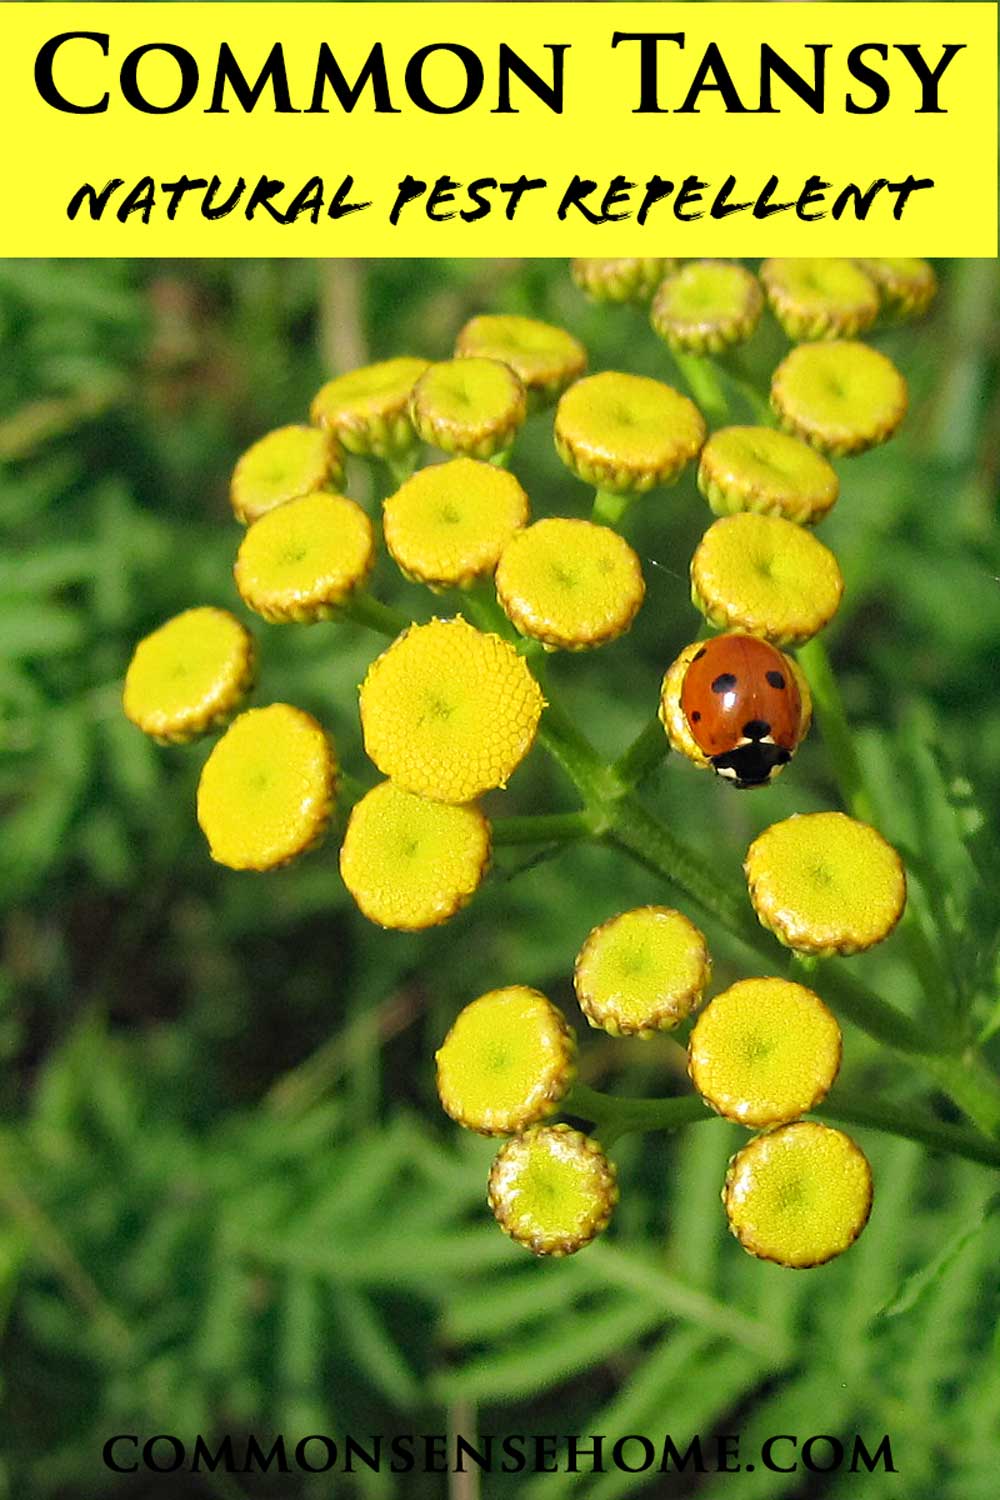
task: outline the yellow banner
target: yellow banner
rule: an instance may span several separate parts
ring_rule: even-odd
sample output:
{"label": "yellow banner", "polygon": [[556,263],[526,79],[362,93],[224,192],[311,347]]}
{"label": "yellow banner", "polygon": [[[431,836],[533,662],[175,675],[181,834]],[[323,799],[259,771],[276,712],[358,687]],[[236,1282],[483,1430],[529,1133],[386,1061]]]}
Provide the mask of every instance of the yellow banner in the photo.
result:
{"label": "yellow banner", "polygon": [[997,7],[986,3],[664,4],[14,4],[5,5],[0,74],[6,203],[2,248],[6,255],[332,256],[627,255],[995,255],[997,248]]}

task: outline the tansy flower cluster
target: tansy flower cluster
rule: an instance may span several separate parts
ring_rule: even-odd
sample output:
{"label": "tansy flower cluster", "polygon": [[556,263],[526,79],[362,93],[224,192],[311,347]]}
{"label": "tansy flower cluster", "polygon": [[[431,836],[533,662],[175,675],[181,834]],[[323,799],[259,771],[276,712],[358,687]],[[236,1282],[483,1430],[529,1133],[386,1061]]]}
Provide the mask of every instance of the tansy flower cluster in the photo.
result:
{"label": "tansy flower cluster", "polygon": [[[308,421],[266,434],[239,459],[232,476],[234,582],[242,606],[261,622],[255,635],[234,612],[195,604],[138,643],[124,680],[124,712],[141,731],[166,744],[218,734],[200,774],[196,814],[212,858],[233,870],[276,870],[338,831],[340,876],[364,917],[383,928],[409,932],[451,920],[482,886],[505,821],[487,818],[481,799],[504,788],[540,740],[578,786],[580,813],[539,817],[537,836],[609,838],[641,860],[651,815],[637,800],[639,783],[668,751],[737,788],[763,788],[790,763],[817,710],[824,738],[838,727],[820,635],[838,611],[845,585],[836,556],[813,532],[837,501],[841,482],[831,461],[889,440],[907,413],[907,384],[889,358],[858,337],[883,322],[925,311],[934,293],[934,271],[920,260],[767,260],[756,273],[734,261],[574,260],[571,276],[584,295],[606,304],[645,303],[670,379],[588,369],[588,352],[572,332],[523,316],[480,314],[459,330],[450,359],[401,355],[333,378],[313,398]],[[868,1161],[848,1136],[809,1115],[821,1107],[841,1066],[841,1033],[831,1007],[803,983],[770,975],[736,981],[698,1010],[712,974],[706,939],[690,918],[668,905],[614,915],[585,938],[574,968],[575,997],[589,1025],[624,1039],[669,1031],[686,1045],[695,1102],[758,1133],[732,1160],[722,1194],[731,1230],[750,1253],[791,1266],[817,1265],[846,1249],[862,1230],[872,1201]],[[558,1009],[534,986],[511,982],[462,1009],[437,1053],[437,1087],[446,1113],[468,1129],[505,1137],[489,1177],[488,1198],[503,1230],[538,1254],[570,1254],[607,1227],[619,1189],[607,1145],[630,1124],[627,1108],[574,1083],[576,1036]],[[623,534],[630,509],[689,470],[714,517],[690,559],[690,596],[702,623],[689,642],[663,641],[663,678],[648,728],[614,765],[602,763],[547,686],[546,653],[584,654],[626,636],[646,598],[641,559]],[[889,935],[904,910],[903,863],[868,820],[834,811],[789,817],[764,830],[746,853],[747,899],[761,926],[806,962],[863,951]],[[389,638],[358,686],[358,715],[371,774],[344,772],[326,727],[293,703],[246,705],[270,628],[348,619]],[[526,422],[547,423],[562,464],[594,493],[589,513],[532,519],[533,499],[518,474],[517,439]],[[756,425],[730,422],[724,383],[746,390],[738,349],[770,315],[794,344],[773,371],[767,400],[752,393]],[[421,618],[403,617],[369,590],[380,545],[406,579],[428,590]],[[348,454],[389,477],[376,513],[347,494]],[[678,884],[699,894],[699,878],[680,868]]]}

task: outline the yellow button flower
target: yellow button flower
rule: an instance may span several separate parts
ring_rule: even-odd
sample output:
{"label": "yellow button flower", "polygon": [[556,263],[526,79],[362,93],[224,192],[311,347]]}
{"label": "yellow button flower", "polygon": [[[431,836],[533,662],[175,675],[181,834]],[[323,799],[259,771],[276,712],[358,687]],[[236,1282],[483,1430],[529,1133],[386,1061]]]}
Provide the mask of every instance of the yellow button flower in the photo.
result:
{"label": "yellow button flower", "polygon": [[858,264],[875,282],[880,292],[886,309],[900,318],[921,316],[927,311],[937,292],[937,279],[933,268],[927,260],[901,257],[859,259]]}
{"label": "yellow button flower", "polygon": [[574,982],[578,1001],[590,1024],[614,1035],[652,1037],[656,1031],[674,1029],[697,1005],[710,976],[711,964],[704,935],[681,913],[670,908],[650,905],[622,913],[593,929],[581,948],[575,964]]}
{"label": "yellow button flower", "polygon": [[672,349],[699,354],[716,353],[750,339],[758,324],[764,307],[763,293],[756,277],[738,262],[718,260],[701,260],[687,263],[661,284],[652,303],[651,322],[654,330]]}
{"label": "yellow button flower", "polygon": [[802,344],[793,349],[773,374],[770,402],[786,429],[823,451],[837,455],[857,454],[890,439],[905,417],[909,398],[905,379],[887,357],[863,343],[847,341]]}
{"label": "yellow button flower", "polygon": [[587,365],[587,354],[582,344],[564,329],[533,319],[516,315],[480,315],[467,322],[456,337],[455,353],[460,357],[482,357],[503,362],[511,367],[523,383],[533,410],[551,404],[565,387],[583,373]]}
{"label": "yellow button flower", "polygon": [[835,337],[851,337],[867,329],[875,322],[879,309],[879,295],[873,280],[852,260],[832,258],[774,258],[763,262],[760,271],[770,306],[789,337],[797,341]]}
{"label": "yellow button flower", "polygon": [[584,482],[614,493],[644,493],[657,485],[670,483],[698,453],[708,433],[702,415],[689,399],[663,383],[643,376],[617,372],[604,372],[578,381],[560,398],[555,417],[555,444],[562,461]]}
{"label": "yellow button flower", "polygon": [[560,1257],[579,1251],[606,1228],[618,1196],[615,1168],[594,1140],[562,1123],[533,1129],[505,1143],[497,1155],[490,1174],[488,1192],[490,1205],[503,1231],[537,1255]]}
{"label": "yellow button flower", "polygon": [[382,772],[406,790],[444,803],[472,802],[486,791],[504,785],[533,745],[544,701],[538,684],[514,648],[495,634],[482,633],[459,618],[410,627],[372,664],[359,695],[365,750]]}
{"label": "yellow button flower", "polygon": [[836,502],[839,492],[839,479],[831,464],[806,443],[785,433],[764,427],[732,426],[712,433],[702,450],[699,462],[698,487],[717,516],[747,511],[780,517],[801,524],[814,524],[821,520]]}
{"label": "yellow button flower", "polygon": [[843,578],[834,554],[809,531],[778,517],[743,513],[719,519],[706,531],[693,557],[690,570],[693,603],[711,624],[722,630],[736,630],[759,635],[780,646],[799,646],[825,627],[837,612],[843,593]]}
{"label": "yellow button flower", "polygon": [[584,520],[549,517],[515,534],[503,549],[496,572],[496,591],[503,609],[522,634],[542,641],[547,647],[577,650],[600,646],[628,631],[644,599],[645,586],[637,553],[613,530]]}
{"label": "yellow button flower", "polygon": [[235,514],[242,523],[249,524],[284,503],[322,488],[339,486],[343,479],[343,453],[339,443],[333,434],[303,425],[290,425],[269,433],[250,447],[238,461],[231,480],[230,499]]}
{"label": "yellow button flower", "polygon": [[490,991],[463,1009],[436,1054],[438,1093],[445,1111],[461,1125],[485,1135],[512,1134],[552,1114],[568,1089],[574,1073],[575,1039],[560,1011],[538,990],[519,985]]}
{"label": "yellow button flower", "polygon": [[901,916],[906,900],[906,876],[898,852],[873,828],[836,811],[793,816],[764,830],[749,848],[744,866],[752,904],[760,921],[788,947],[807,953],[849,955],[867,949],[888,937]]}
{"label": "yellow button flower", "polygon": [[676,265],[676,260],[661,258],[578,258],[572,260],[570,269],[573,281],[591,300],[600,303],[646,302],[662,280]]}
{"label": "yellow button flower", "polygon": [[465,457],[417,470],[384,504],[384,534],[388,550],[404,574],[437,590],[451,587],[465,589],[493,574],[505,542],[528,521],[530,503],[518,480],[509,471]]}
{"label": "yellow button flower", "polygon": [[390,782],[383,782],[364,796],[352,810],[341,851],[340,870],[345,884],[365,917],[386,928],[414,931],[446,922],[466,904],[481,883],[490,858],[490,827],[476,806],[447,806],[403,791]]}
{"label": "yellow button flower", "polygon": [[731,1231],[750,1254],[790,1268],[808,1268],[823,1264],[850,1248],[868,1222],[872,1201],[871,1166],[858,1146],[845,1133],[815,1122],[799,1121],[765,1133],[749,1143],[730,1162],[722,1197]]}
{"label": "yellow button flower", "polygon": [[758,978],[739,981],[713,999],[699,1017],[689,1040],[689,1072],[695,1088],[716,1113],[753,1129],[786,1123],[813,1109],[826,1096],[839,1071],[842,1052],[841,1032],[835,1017],[815,993],[801,985],[777,978]]}
{"label": "yellow button flower", "polygon": [[[667,670],[662,681],[658,715],[672,749],[701,769],[712,769],[712,763],[695,738],[681,703],[684,681],[688,668],[705,645],[705,641],[695,641],[684,647]],[[809,685],[805,674],[793,658],[783,654],[784,663],[798,686],[801,705],[801,723],[800,742],[807,734],[812,722],[812,700]]]}
{"label": "yellow button flower", "polygon": [[416,441],[409,415],[409,401],[414,384],[429,366],[429,361],[420,357],[400,356],[355,370],[330,381],[314,396],[310,416],[314,423],[335,433],[345,448],[356,454],[385,458],[397,455],[413,447]]}
{"label": "yellow button flower", "polygon": [[337,779],[337,766],[333,748],[324,730],[311,715],[287,704],[279,703],[240,714],[213,749],[201,772],[197,801],[198,821],[208,841],[213,860],[238,870],[268,870],[288,863],[320,840],[329,823]]}
{"label": "yellow button flower", "polygon": [[211,607],[198,607],[177,615],[139,642],[134,651],[124,682],[123,706],[126,716],[149,736],[163,743],[184,743],[223,725],[231,716],[253,684],[257,656],[252,636],[231,613]]}
{"label": "yellow button flower", "polygon": [[468,357],[434,364],[418,380],[411,395],[410,412],[414,427],[420,439],[444,451],[485,460],[510,448],[527,414],[526,391],[519,377],[509,366],[493,359]]}
{"label": "yellow button flower", "polygon": [[318,492],[289,502],[251,525],[240,546],[234,570],[238,590],[247,605],[271,622],[309,622],[332,618],[369,577],[375,558],[374,532],[368,516],[353,500],[328,492]]}

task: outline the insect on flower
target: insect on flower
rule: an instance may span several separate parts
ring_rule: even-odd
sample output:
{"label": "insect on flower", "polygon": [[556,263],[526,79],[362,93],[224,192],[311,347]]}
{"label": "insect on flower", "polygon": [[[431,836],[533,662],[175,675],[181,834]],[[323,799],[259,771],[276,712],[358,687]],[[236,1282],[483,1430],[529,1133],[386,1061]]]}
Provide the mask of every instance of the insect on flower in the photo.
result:
{"label": "insect on flower", "polygon": [[694,739],[716,772],[743,788],[765,785],[791,758],[803,734],[803,708],[798,684],[785,656],[769,643],[749,635],[725,634],[706,642],[694,656],[683,678],[680,704]]}

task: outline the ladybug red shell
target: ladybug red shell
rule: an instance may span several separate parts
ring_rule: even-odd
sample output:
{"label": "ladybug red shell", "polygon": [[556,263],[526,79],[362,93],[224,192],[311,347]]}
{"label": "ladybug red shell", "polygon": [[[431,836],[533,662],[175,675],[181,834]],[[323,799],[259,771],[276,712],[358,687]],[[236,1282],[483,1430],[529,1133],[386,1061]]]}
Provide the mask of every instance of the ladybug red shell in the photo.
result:
{"label": "ladybug red shell", "polygon": [[802,730],[802,701],[795,677],[784,654],[764,640],[744,634],[724,634],[707,641],[693,657],[682,682],[680,705],[696,742],[717,773],[743,788],[764,785],[787,764],[798,745]]}

